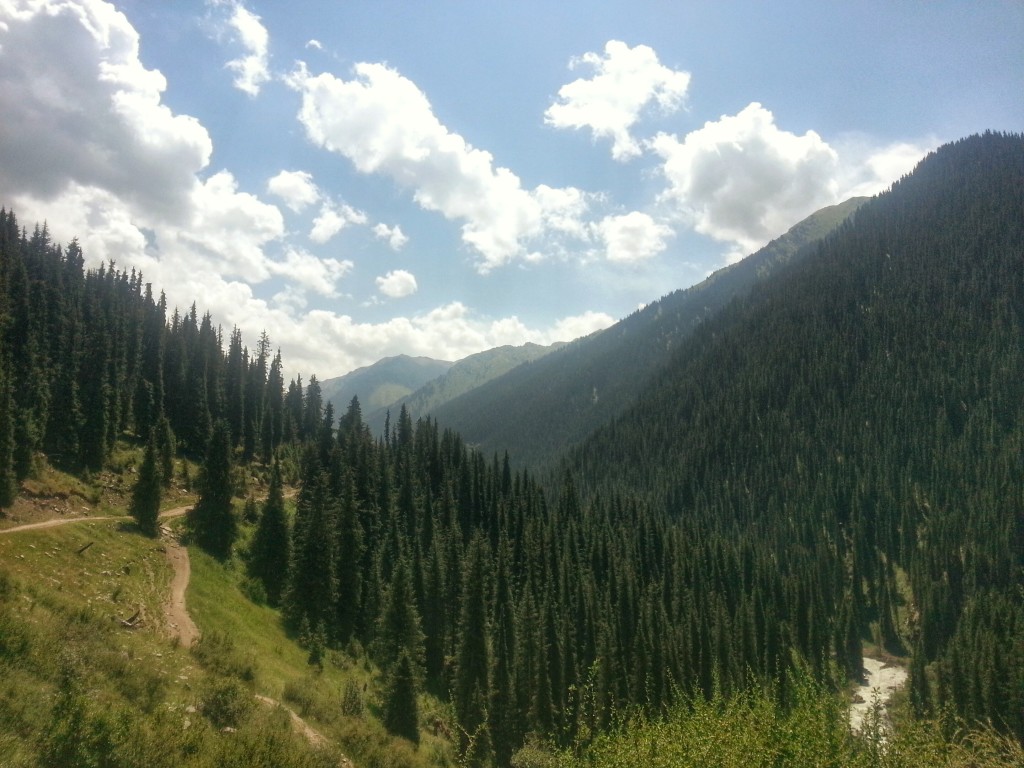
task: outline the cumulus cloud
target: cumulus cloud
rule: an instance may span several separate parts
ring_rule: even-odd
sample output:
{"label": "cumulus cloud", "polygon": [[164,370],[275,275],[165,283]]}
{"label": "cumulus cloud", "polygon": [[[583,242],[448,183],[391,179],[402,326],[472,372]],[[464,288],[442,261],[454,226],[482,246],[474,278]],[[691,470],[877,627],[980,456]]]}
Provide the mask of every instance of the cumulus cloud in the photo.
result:
{"label": "cumulus cloud", "polygon": [[386,65],[375,63],[357,63],[350,81],[325,73],[313,76],[301,65],[288,82],[303,95],[299,118],[312,142],[349,159],[359,172],[384,174],[411,191],[416,202],[424,209],[440,213],[449,220],[462,222],[462,240],[479,255],[477,266],[481,274],[527,254],[524,242],[544,233],[545,215],[540,198],[522,187],[520,180],[510,169],[496,166],[490,153],[473,147],[461,136],[451,132],[436,118],[424,93],[411,81]]}
{"label": "cumulus cloud", "polygon": [[842,159],[842,168],[840,174],[841,197],[870,196],[885,190],[895,181],[912,171],[918,162],[930,151],[936,148],[940,142],[933,136],[920,142],[898,142],[879,147],[867,139],[855,137],[843,137],[836,145]]}
{"label": "cumulus cloud", "polygon": [[606,256],[609,261],[629,263],[646,260],[665,250],[668,240],[674,233],[670,226],[656,222],[649,214],[636,211],[621,215],[607,216],[594,226],[606,250]]}
{"label": "cumulus cloud", "polygon": [[379,239],[386,241],[393,250],[398,251],[407,243],[409,238],[406,236],[398,225],[391,226],[381,223],[377,223],[373,228],[374,235]]}
{"label": "cumulus cloud", "polygon": [[593,77],[579,79],[560,87],[557,102],[551,104],[545,113],[545,122],[557,128],[589,128],[595,138],[612,139],[612,156],[615,160],[624,161],[641,154],[641,145],[631,134],[630,129],[637,123],[645,109],[653,103],[667,113],[675,111],[681,106],[690,82],[689,72],[673,70],[661,64],[654,50],[644,44],[631,48],[621,41],[611,40],[606,43],[603,55],[589,52],[571,62],[570,67],[586,66],[593,69]]}
{"label": "cumulus cloud", "polygon": [[391,298],[402,298],[413,294],[419,289],[414,275],[407,271],[399,269],[390,271],[385,275],[375,279],[379,292]]}
{"label": "cumulus cloud", "polygon": [[299,212],[320,199],[320,193],[309,172],[302,171],[282,171],[267,181],[267,191],[283,200],[286,206],[295,212]]}
{"label": "cumulus cloud", "polygon": [[[230,15],[227,22],[237,40],[245,48],[246,54],[227,62],[226,67],[235,74],[234,86],[250,96],[257,96],[263,84],[270,79],[268,50],[269,42],[269,35],[259,16],[250,11],[240,1],[226,3],[230,8]],[[224,0],[214,0],[218,4],[224,4]]]}
{"label": "cumulus cloud", "polygon": [[171,219],[187,210],[196,172],[208,163],[213,146],[207,131],[192,117],[173,114],[160,100],[167,83],[159,72],[146,69],[139,60],[139,37],[122,13],[104,2],[53,2],[22,6],[0,4],[0,49],[0,179],[0,189],[28,193],[44,199],[59,195],[72,179],[83,186],[107,190],[122,200]]}
{"label": "cumulus cloud", "polygon": [[352,224],[358,225],[367,224],[366,214],[357,210],[346,204],[340,204],[327,201],[322,205],[318,215],[314,220],[309,237],[315,242],[321,244],[326,243],[345,227]]}
{"label": "cumulus cloud", "polygon": [[[24,223],[48,220],[53,238],[65,242],[78,235],[91,266],[112,259],[121,267],[140,269],[157,290],[165,289],[170,306],[185,309],[194,302],[225,327],[236,325],[251,339],[264,330],[285,352],[290,375],[301,371],[333,376],[398,352],[456,359],[502,344],[549,343],[606,319],[591,313],[530,327],[513,317],[488,318],[457,302],[442,305],[418,315],[362,324],[336,311],[309,307],[311,295],[335,298],[354,265],[348,260],[323,258],[287,243],[282,211],[242,188],[233,173],[208,169],[213,146],[207,131],[195,118],[175,114],[161,101],[166,84],[162,75],[140,63],[138,35],[124,15],[102,0],[45,0],[16,4],[0,0],[0,190]],[[321,197],[328,210],[345,223],[366,223],[365,213]],[[395,172],[404,167],[419,172],[444,167],[393,162]],[[256,295],[253,286],[280,277],[267,288],[268,298]],[[284,193],[283,200],[299,206],[305,193]],[[520,190],[533,210],[547,206]],[[322,234],[336,225],[328,214],[321,223]],[[396,243],[402,230],[392,226],[387,239]],[[571,219],[570,194],[560,206]],[[497,176],[494,167],[469,165]],[[445,158],[467,160],[456,152]],[[471,212],[477,223],[485,216]]]}
{"label": "cumulus cloud", "polygon": [[285,277],[306,289],[327,297],[334,297],[338,295],[337,282],[354,268],[353,261],[318,257],[302,249],[290,247],[286,249],[284,260],[270,263],[271,272]]}
{"label": "cumulus cloud", "polygon": [[696,231],[723,242],[733,243],[749,252],[755,249],[819,207],[836,201],[839,191],[839,155],[816,132],[808,131],[801,136],[781,129],[775,123],[772,113],[757,103],[752,103],[736,115],[724,116],[690,133],[681,141],[675,136],[660,133],[651,143],[651,147],[663,160],[662,171],[668,183],[664,198],[677,204],[691,220]]}

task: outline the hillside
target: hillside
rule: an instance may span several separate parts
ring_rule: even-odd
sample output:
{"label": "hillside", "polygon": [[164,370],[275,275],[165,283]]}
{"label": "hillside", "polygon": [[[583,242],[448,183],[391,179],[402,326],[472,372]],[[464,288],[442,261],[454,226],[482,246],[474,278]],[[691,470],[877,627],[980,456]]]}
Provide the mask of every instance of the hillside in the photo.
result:
{"label": "hillside", "polygon": [[[1019,513],[1024,487],[1020,464],[1024,429],[1024,138],[988,134],[941,147],[887,193],[863,205],[846,224],[815,247],[812,254],[703,326],[641,394],[637,405],[598,431],[572,454],[568,464],[590,493],[639,499],[706,535],[784,537],[773,544],[787,570],[797,570],[833,547],[840,561],[840,619],[873,632],[849,636],[912,652],[911,699],[918,713],[948,709],[969,720],[988,720],[1024,739],[1024,692],[1024,520]],[[910,622],[901,631],[895,610],[905,579]]]}
{"label": "hillside", "polygon": [[353,397],[357,397],[364,412],[369,413],[386,408],[401,399],[407,397],[427,383],[446,373],[453,366],[451,362],[422,357],[411,357],[404,354],[392,357],[384,358],[369,366],[362,367],[342,376],[321,381],[320,386],[324,402],[333,402],[335,412],[340,413],[347,409]]}
{"label": "hillside", "polygon": [[390,403],[374,412],[368,412],[367,423],[376,434],[383,434],[388,411],[395,418],[403,404],[413,420],[432,412],[446,403],[504,374],[518,366],[536,360],[561,347],[563,343],[546,346],[529,343],[520,346],[507,345],[471,355],[455,363],[444,373],[426,383],[410,395]]}
{"label": "hillside", "polygon": [[459,432],[465,440],[486,453],[508,451],[520,465],[543,467],[633,402],[646,380],[667,361],[672,351],[706,318],[717,312],[735,298],[746,294],[755,283],[803,256],[801,248],[823,236],[844,221],[865,200],[856,198],[815,213],[747,259],[716,272],[700,284],[665,296],[602,332],[572,343],[552,354],[514,370],[455,399],[427,411],[443,425]]}

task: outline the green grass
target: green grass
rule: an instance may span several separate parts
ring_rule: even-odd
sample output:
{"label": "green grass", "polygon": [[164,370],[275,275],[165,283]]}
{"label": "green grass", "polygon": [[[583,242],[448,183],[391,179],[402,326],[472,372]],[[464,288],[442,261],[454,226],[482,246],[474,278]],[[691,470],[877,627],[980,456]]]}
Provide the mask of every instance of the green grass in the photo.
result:
{"label": "green grass", "polygon": [[[233,656],[232,664],[252,674],[254,690],[289,706],[325,737],[338,745],[361,768],[400,766],[441,766],[454,764],[452,745],[423,729],[419,748],[388,734],[379,721],[380,673],[360,650],[354,656],[342,650],[330,649],[321,667],[308,664],[308,652],[286,634],[278,610],[251,602],[243,589],[247,574],[239,556],[252,529],[243,525],[242,538],[234,558],[223,564],[196,547],[189,547],[192,575],[186,601],[190,612],[205,640],[228,646],[224,653]],[[424,695],[421,705],[424,723],[449,715],[435,699]],[[361,715],[345,714],[342,703],[346,689],[357,691],[363,703]]]}

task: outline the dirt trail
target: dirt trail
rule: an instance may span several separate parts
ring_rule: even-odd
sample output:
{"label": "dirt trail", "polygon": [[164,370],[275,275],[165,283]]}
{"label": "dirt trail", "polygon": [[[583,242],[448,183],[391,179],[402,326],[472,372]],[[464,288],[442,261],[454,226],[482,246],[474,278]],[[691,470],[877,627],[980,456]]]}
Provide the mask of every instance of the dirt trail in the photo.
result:
{"label": "dirt trail", "polygon": [[255,698],[263,704],[272,707],[280,707],[286,711],[290,717],[294,728],[300,733],[312,744],[316,746],[322,745],[326,743],[325,737],[313,728],[297,713],[289,707],[278,701],[270,697],[259,694],[255,694]]}
{"label": "dirt trail", "polygon": [[90,517],[68,518],[57,518],[44,521],[20,525],[0,530],[0,535],[23,531],[50,528],[75,523],[102,521],[116,519],[121,519],[108,516],[88,516]]}
{"label": "dirt trail", "polygon": [[[187,549],[181,545],[167,527],[161,527],[161,537],[164,542],[167,559],[173,570],[170,595],[164,609],[166,624],[183,647],[189,648],[199,638],[199,630],[186,610],[185,595],[190,579],[190,562]],[[60,518],[12,527],[1,531],[0,534],[8,534],[21,531],[45,529],[76,523],[116,520],[131,520],[130,517],[96,516],[74,518]],[[160,513],[159,520],[166,520],[183,516],[191,509],[191,504],[170,509]]]}
{"label": "dirt trail", "polygon": [[881,707],[881,716],[880,727],[884,735],[888,721],[886,706],[893,693],[903,685],[907,678],[907,672],[904,668],[865,656],[863,660],[865,675],[865,682],[858,686],[850,710],[850,721],[851,729],[856,732],[860,731],[876,703]]}
{"label": "dirt trail", "polygon": [[187,610],[185,597],[190,578],[190,561],[187,548],[183,547],[171,532],[164,528],[162,535],[165,545],[167,559],[173,570],[170,596],[164,607],[166,623],[172,633],[183,647],[190,648],[199,637],[199,630]]}
{"label": "dirt trail", "polygon": [[[46,529],[70,524],[114,520],[131,520],[130,516],[85,516],[72,518],[58,518],[0,529],[0,535],[30,530]],[[187,513],[191,505],[171,509],[160,513],[159,519],[167,519],[181,516]]]}

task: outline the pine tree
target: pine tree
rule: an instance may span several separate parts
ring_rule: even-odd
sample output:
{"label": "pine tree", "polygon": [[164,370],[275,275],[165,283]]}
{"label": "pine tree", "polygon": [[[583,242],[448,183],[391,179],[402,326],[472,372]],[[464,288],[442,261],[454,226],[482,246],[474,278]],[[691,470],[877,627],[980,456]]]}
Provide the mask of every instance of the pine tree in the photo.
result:
{"label": "pine tree", "polygon": [[158,518],[162,492],[161,485],[161,475],[158,462],[155,432],[151,431],[133,491],[130,511],[143,533],[154,538],[158,533]]}
{"label": "pine tree", "polygon": [[379,661],[385,669],[395,669],[403,654],[408,656],[418,680],[422,679],[424,660],[424,637],[416,604],[409,564],[406,557],[402,554],[395,565],[385,607],[378,622],[377,643]]}
{"label": "pine tree", "polygon": [[7,361],[4,356],[0,356],[0,510],[9,507],[14,501],[17,495],[18,487],[14,464],[14,403],[9,382]]}
{"label": "pine tree", "polygon": [[315,451],[310,449],[307,453],[303,484],[299,496],[293,533],[293,554],[289,565],[287,586],[282,602],[283,611],[287,622],[294,631],[305,621],[313,628],[323,623],[329,637],[334,637],[335,613],[337,601],[337,543],[336,539],[337,513],[335,501],[329,497],[327,476],[320,468]]}
{"label": "pine tree", "polygon": [[286,583],[290,554],[290,532],[284,505],[283,488],[280,464],[275,458],[272,468],[268,493],[250,549],[249,568],[250,574],[261,581],[265,589],[269,604],[273,606],[279,605]]}
{"label": "pine tree", "polygon": [[[464,732],[479,739],[482,731],[486,729],[486,710],[489,694],[488,679],[490,663],[489,659],[487,610],[488,570],[487,566],[488,556],[485,540],[478,533],[470,544],[463,573],[461,608],[458,625],[456,666],[453,699],[457,716]],[[464,749],[469,745],[463,744]]]}
{"label": "pine tree", "polygon": [[200,498],[189,514],[189,522],[196,542],[209,553],[221,559],[227,559],[237,536],[237,524],[232,507],[232,498],[234,494],[231,439],[230,428],[225,420],[218,420],[214,425],[200,482]]}
{"label": "pine tree", "polygon": [[384,703],[384,723],[389,732],[410,740],[415,744],[419,744],[419,715],[417,697],[417,676],[414,662],[408,653],[403,650],[393,671],[389,674]]}
{"label": "pine tree", "polygon": [[176,450],[176,440],[169,420],[166,415],[161,414],[156,423],[156,440],[159,453],[161,474],[164,487],[170,487],[174,474],[174,458]]}

